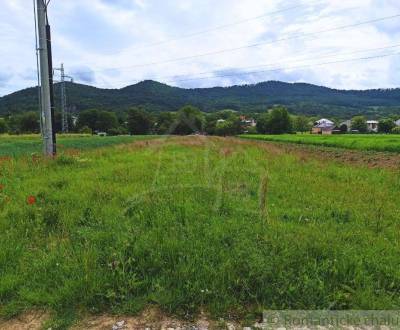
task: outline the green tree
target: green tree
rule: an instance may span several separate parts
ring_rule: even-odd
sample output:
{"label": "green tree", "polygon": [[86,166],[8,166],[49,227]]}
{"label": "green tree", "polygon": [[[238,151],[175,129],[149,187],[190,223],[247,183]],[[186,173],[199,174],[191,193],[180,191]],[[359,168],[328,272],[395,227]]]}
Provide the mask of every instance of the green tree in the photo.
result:
{"label": "green tree", "polygon": [[6,122],[5,119],[1,118],[0,119],[0,134],[3,134],[7,132],[8,131],[8,127]]}
{"label": "green tree", "polygon": [[131,109],[128,113],[127,122],[127,127],[130,134],[135,135],[142,135],[149,134],[150,131],[153,126],[153,121],[150,115],[145,111],[139,108],[133,108],[135,109]]}
{"label": "green tree", "polygon": [[118,120],[116,115],[114,112],[100,111],[97,118],[96,125],[96,130],[99,131],[103,132],[107,132],[111,129],[114,129],[118,127]]}
{"label": "green tree", "polygon": [[364,116],[357,116],[352,119],[352,130],[357,130],[361,133],[366,133],[367,131],[367,125],[366,120]]}
{"label": "green tree", "polygon": [[200,110],[195,107],[191,106],[185,106],[178,111],[174,129],[173,130],[173,134],[183,135],[187,135],[198,132],[202,132],[204,129],[205,119],[204,115],[200,111]]}
{"label": "green tree", "polygon": [[378,126],[378,131],[381,133],[390,133],[392,129],[396,126],[393,120],[389,119],[382,119],[384,120],[380,120]]}
{"label": "green tree", "polygon": [[22,114],[17,117],[18,127],[19,125],[19,131],[22,133],[37,133],[40,131],[39,116],[37,112],[27,112]]}
{"label": "green tree", "polygon": [[310,124],[310,120],[305,116],[300,115],[295,117],[293,123],[293,128],[296,132],[300,132],[303,133],[311,130],[312,125]]}
{"label": "green tree", "polygon": [[176,120],[176,113],[168,112],[162,112],[157,116],[156,120],[155,127],[157,134],[173,134],[174,124]]}
{"label": "green tree", "polygon": [[268,132],[268,128],[270,115],[269,113],[265,113],[261,115],[260,115],[257,121],[256,128],[257,128],[257,132],[261,134],[265,134]]}
{"label": "green tree", "polygon": [[79,113],[77,121],[77,126],[78,130],[79,130],[86,126],[92,130],[94,132],[97,128],[96,124],[98,119],[99,111],[95,109],[89,109],[91,110],[86,110]]}
{"label": "green tree", "polygon": [[286,108],[281,106],[273,108],[269,113],[261,115],[257,123],[257,132],[264,134],[279,134],[290,133],[292,130],[292,121],[288,112]]}
{"label": "green tree", "polygon": [[216,135],[225,136],[232,136],[240,134],[242,130],[241,127],[241,122],[239,117],[235,116],[230,116],[229,118],[224,121],[217,121],[215,129],[215,133]]}
{"label": "green tree", "polygon": [[97,131],[101,131],[108,132],[108,130],[118,127],[118,120],[114,112],[101,111],[94,109],[89,109],[91,110],[86,110],[80,113],[78,117],[77,125],[78,131],[85,126],[89,127],[93,132]]}
{"label": "green tree", "polygon": [[210,135],[231,136],[240,134],[242,131],[242,124],[239,116],[236,111],[228,110],[223,110],[216,113],[207,114],[206,117],[205,127],[205,131]]}
{"label": "green tree", "polygon": [[[61,112],[56,112],[55,115],[55,128],[57,133],[62,132],[62,116]],[[68,114],[67,116],[68,126],[68,130],[73,132],[74,128],[72,116]]]}

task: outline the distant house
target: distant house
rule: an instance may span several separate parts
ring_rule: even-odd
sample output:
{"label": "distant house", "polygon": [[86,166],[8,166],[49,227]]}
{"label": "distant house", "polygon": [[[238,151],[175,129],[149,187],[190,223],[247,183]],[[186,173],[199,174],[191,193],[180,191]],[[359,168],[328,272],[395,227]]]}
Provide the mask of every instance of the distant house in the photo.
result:
{"label": "distant house", "polygon": [[395,120],[395,125],[398,126],[400,126],[400,120],[399,118],[396,122]]}
{"label": "distant house", "polygon": [[314,125],[311,132],[313,134],[317,134],[328,135],[333,134],[333,132],[335,129],[335,123],[328,119],[323,118],[314,123]]}
{"label": "distant house", "polygon": [[256,123],[255,119],[251,118],[248,118],[244,116],[240,116],[240,118],[242,126],[247,127],[256,127],[257,123]]}
{"label": "distant house", "polygon": [[368,120],[367,123],[367,128],[368,132],[373,132],[377,133],[378,131],[378,126],[379,122],[375,120]]}
{"label": "distant house", "polygon": [[341,128],[345,126],[347,131],[347,132],[351,132],[351,128],[352,124],[351,120],[347,120],[345,121],[340,123],[339,128]]}

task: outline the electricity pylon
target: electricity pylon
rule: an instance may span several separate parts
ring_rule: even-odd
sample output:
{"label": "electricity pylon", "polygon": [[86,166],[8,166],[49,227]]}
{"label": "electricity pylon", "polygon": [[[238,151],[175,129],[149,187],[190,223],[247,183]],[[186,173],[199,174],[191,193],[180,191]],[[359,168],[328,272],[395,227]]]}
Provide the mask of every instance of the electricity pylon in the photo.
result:
{"label": "electricity pylon", "polygon": [[66,83],[65,85],[66,78],[70,79],[71,82],[73,82],[73,78],[71,76],[65,75],[64,64],[62,63],[60,68],[55,68],[54,70],[60,71],[61,77],[60,83],[61,107],[61,112],[62,120],[61,118],[62,133],[68,133],[69,129],[68,122],[68,117],[69,113],[68,112],[67,102]]}

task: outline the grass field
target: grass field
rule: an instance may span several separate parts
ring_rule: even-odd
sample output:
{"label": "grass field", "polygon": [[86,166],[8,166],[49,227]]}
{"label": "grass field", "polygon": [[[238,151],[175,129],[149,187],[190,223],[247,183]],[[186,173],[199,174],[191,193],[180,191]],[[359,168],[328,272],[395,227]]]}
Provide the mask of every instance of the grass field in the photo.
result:
{"label": "grass field", "polygon": [[204,311],[216,318],[223,316],[246,318],[265,309],[400,309],[400,203],[400,173],[381,168],[375,169],[307,158],[285,153],[278,146],[240,139],[184,137],[144,141],[83,151],[49,160],[22,157],[0,161],[0,309],[2,317],[9,317],[30,309],[43,308],[54,313],[53,329],[65,327],[84,313],[101,313],[134,314],[149,306],[159,306],[164,312],[186,317]]}
{"label": "grass field", "polygon": [[[62,152],[67,149],[74,149],[83,150],[96,148],[106,146],[126,143],[130,143],[137,140],[152,138],[148,136],[126,136],[104,137],[85,135],[74,135],[66,135],[58,136],[57,140],[58,144],[58,150]],[[39,135],[28,135],[18,136],[0,135],[0,157],[5,156],[12,156],[12,157],[24,155],[37,154],[41,154],[42,150],[42,143]]]}
{"label": "grass field", "polygon": [[353,135],[355,134],[343,135],[322,135],[300,134],[293,135],[292,133],[287,135],[241,135],[242,138],[262,140],[266,141],[285,142],[300,144],[305,144],[321,146],[333,147],[369,151],[379,151],[400,153],[400,135],[371,135],[361,134]]}

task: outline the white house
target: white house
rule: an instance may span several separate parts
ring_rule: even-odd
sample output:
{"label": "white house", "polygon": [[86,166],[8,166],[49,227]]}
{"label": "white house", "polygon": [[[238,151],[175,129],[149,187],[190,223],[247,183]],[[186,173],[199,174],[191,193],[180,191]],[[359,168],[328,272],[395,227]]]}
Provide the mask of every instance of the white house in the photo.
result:
{"label": "white house", "polygon": [[315,122],[315,123],[311,133],[314,134],[332,134],[333,131],[335,127],[335,123],[328,119],[323,118]]}
{"label": "white house", "polygon": [[373,132],[377,133],[378,131],[378,126],[379,122],[375,120],[368,120],[367,123],[367,129],[369,132]]}
{"label": "white house", "polygon": [[396,120],[398,121],[395,121],[396,126],[400,126],[400,119]]}

